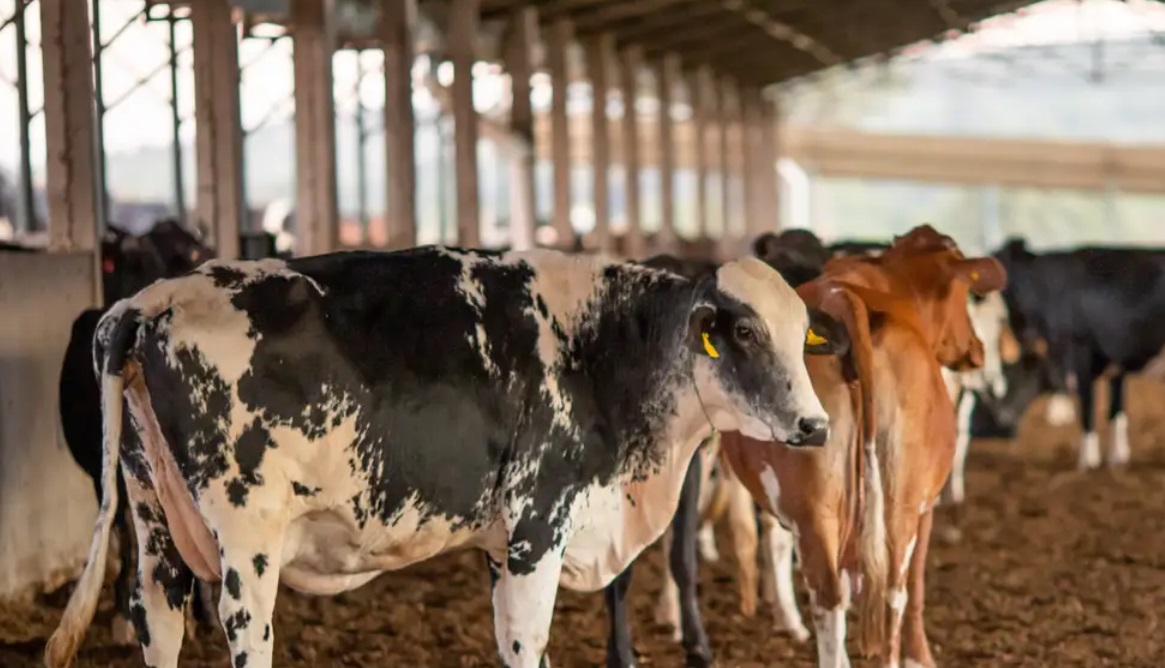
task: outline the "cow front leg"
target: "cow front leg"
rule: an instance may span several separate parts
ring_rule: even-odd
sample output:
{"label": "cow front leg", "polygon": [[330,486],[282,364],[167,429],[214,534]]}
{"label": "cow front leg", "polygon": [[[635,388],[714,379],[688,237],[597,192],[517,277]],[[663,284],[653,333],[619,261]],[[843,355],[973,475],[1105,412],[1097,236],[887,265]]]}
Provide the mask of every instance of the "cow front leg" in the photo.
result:
{"label": "cow front leg", "polygon": [[1096,469],[1101,465],[1101,454],[1099,438],[1095,428],[1094,401],[1094,383],[1093,366],[1090,353],[1081,347],[1074,349],[1075,388],[1079,401],[1083,435],[1078,454],[1077,468],[1082,471]]}
{"label": "cow front leg", "polygon": [[[564,547],[569,531],[567,527],[546,527],[541,519],[520,521],[509,537],[507,561],[497,577],[492,600],[495,623],[495,633],[501,658],[506,668],[537,668],[550,665],[545,656],[563,562]],[[562,537],[554,542],[545,539],[548,534]]]}
{"label": "cow front leg", "polygon": [[686,656],[686,665],[690,668],[702,668],[712,664],[712,652],[700,613],[697,595],[698,573],[697,550],[697,533],[699,529],[699,502],[700,484],[703,462],[700,456],[692,458],[683,486],[672,526],[672,539],[669,556],[671,573],[678,591],[682,640]]}
{"label": "cow front leg", "polygon": [[1110,467],[1117,468],[1127,464],[1131,455],[1128,430],[1128,420],[1124,407],[1124,396],[1125,374],[1119,374],[1110,379],[1110,397],[1109,418],[1112,431],[1112,442],[1109,451],[1108,463]]}
{"label": "cow front leg", "polygon": [[943,491],[943,500],[953,504],[961,504],[965,498],[965,480],[964,475],[966,458],[968,453],[971,439],[971,420],[977,399],[976,393],[964,388],[960,394],[957,406],[956,419],[956,434],[955,449],[950,476]]}
{"label": "cow front leg", "polygon": [[774,517],[766,513],[761,516],[762,569],[761,574],[762,590],[764,599],[773,609],[775,628],[780,631],[787,631],[798,643],[809,639],[810,634],[804,623],[797,607],[793,575],[793,559],[795,547],[795,540],[791,532],[784,529]]}
{"label": "cow front leg", "polygon": [[607,588],[604,593],[608,613],[609,629],[607,652],[607,668],[634,668],[637,664],[633,645],[631,627],[627,612],[626,596],[630,585],[634,564],[630,564]]}
{"label": "cow front leg", "polygon": [[819,668],[850,668],[850,661],[845,647],[846,629],[846,612],[849,606],[850,594],[849,580],[841,578],[837,558],[840,539],[836,519],[818,517],[798,525],[801,562],[801,571],[809,592],[811,615],[815,629],[818,663]]}
{"label": "cow front leg", "polygon": [[925,596],[925,569],[929,543],[933,522],[933,508],[920,517],[916,544],[911,558],[908,575],[908,597],[903,627],[903,643],[905,663],[906,668],[935,668],[935,663],[930,650],[923,619]]}
{"label": "cow front leg", "polygon": [[195,579],[193,573],[183,562],[167,525],[161,504],[153,490],[134,481],[127,484],[127,493],[132,504],[138,551],[138,582],[129,604],[129,612],[142,653],[144,664],[150,668],[177,668],[184,632],[184,613]]}

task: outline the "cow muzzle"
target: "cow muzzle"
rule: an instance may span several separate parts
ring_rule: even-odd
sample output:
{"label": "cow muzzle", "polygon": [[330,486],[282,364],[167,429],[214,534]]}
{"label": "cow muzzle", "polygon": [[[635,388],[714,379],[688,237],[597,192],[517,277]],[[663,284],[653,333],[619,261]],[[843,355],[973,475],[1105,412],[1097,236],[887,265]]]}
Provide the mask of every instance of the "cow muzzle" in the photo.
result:
{"label": "cow muzzle", "polygon": [[787,437],[786,442],[789,446],[806,447],[821,447],[826,444],[829,434],[829,422],[828,417],[814,416],[816,417],[801,417],[796,420],[796,429]]}

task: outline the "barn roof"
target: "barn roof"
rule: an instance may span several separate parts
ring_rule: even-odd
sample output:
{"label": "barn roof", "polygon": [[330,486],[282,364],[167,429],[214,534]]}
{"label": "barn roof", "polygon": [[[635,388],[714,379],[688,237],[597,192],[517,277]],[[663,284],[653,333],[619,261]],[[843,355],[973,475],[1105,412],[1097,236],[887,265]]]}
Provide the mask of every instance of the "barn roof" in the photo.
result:
{"label": "barn roof", "polygon": [[[603,34],[613,35],[617,47],[640,46],[648,59],[674,53],[686,67],[707,66],[720,75],[732,77],[745,86],[759,86],[788,80],[831,66],[892,52],[924,40],[949,38],[973,29],[978,21],[1032,4],[1037,0],[480,0],[485,58],[489,59],[502,25],[513,10],[529,5],[535,8],[543,26],[565,19],[572,24],[576,37],[583,40]],[[377,47],[376,23],[379,12],[377,0],[336,0],[340,47]],[[448,0],[419,0],[418,52],[441,51],[440,26],[443,22]],[[228,0],[246,15],[244,23],[267,22],[287,24],[290,0]],[[151,4],[189,5],[192,0],[146,0]]]}
{"label": "barn roof", "polygon": [[675,52],[687,66],[705,65],[746,85],[763,85],[788,80],[820,69],[894,51],[922,40],[948,38],[973,29],[978,21],[1031,4],[1033,0],[559,0],[482,0],[482,19],[500,18],[521,5],[534,5],[543,24],[566,18],[573,24],[575,35],[581,38],[606,33],[613,35],[618,46],[640,45],[648,58]]}

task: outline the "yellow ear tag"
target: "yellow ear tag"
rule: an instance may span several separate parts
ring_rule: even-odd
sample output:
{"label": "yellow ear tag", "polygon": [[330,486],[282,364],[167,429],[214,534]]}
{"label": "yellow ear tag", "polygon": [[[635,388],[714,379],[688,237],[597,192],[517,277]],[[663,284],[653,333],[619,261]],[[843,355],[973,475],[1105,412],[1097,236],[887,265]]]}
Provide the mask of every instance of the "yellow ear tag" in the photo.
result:
{"label": "yellow ear tag", "polygon": [[708,332],[704,332],[702,335],[703,342],[705,351],[710,357],[715,358],[719,358],[719,353],[715,348],[710,341]]}
{"label": "yellow ear tag", "polygon": [[811,329],[808,329],[806,337],[806,343],[811,346],[816,346],[821,345],[827,342],[825,338],[818,335]]}
{"label": "yellow ear tag", "polygon": [[976,271],[972,271],[970,275],[972,281],[978,281],[980,277],[979,273]]}

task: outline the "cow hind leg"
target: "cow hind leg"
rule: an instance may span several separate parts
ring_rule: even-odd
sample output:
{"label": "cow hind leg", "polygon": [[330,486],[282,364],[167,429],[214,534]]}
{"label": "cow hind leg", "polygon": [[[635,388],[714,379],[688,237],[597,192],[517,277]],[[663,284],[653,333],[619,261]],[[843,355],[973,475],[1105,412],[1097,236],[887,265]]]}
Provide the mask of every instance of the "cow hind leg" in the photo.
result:
{"label": "cow hind leg", "polygon": [[[913,558],[918,547],[920,522],[918,511],[920,502],[907,502],[898,507],[895,519],[890,528],[890,566],[888,599],[888,638],[883,651],[884,665],[890,668],[897,668],[900,664],[903,622],[905,617],[908,600],[907,582]],[[928,509],[925,514],[928,518],[933,515],[933,509]],[[930,524],[929,518],[927,524],[928,538]]]}
{"label": "cow hind leg", "polygon": [[709,521],[702,524],[697,535],[700,555],[702,559],[710,563],[716,563],[719,559],[719,554],[716,543],[713,523]]}
{"label": "cow hind leg", "polygon": [[138,540],[138,584],[129,604],[129,611],[146,666],[150,668],[177,668],[184,633],[184,611],[190,596],[195,579],[192,571],[186,566],[178,552],[165,519],[162,507],[154,491],[131,481],[126,487],[133,507],[133,514]]}
{"label": "cow hind leg", "polygon": [[727,519],[737,564],[741,614],[749,619],[756,614],[759,577],[757,558],[758,538],[757,511],[752,497],[745,486],[737,478],[726,478],[722,484],[728,485]]}
{"label": "cow hind leg", "polygon": [[[1082,471],[1096,469],[1101,465],[1101,455],[1099,439],[1095,429],[1094,402],[1094,388],[1095,378],[1092,372],[1092,359],[1077,359],[1076,370],[1076,390],[1079,400],[1083,435],[1078,455],[1077,469]],[[1087,353],[1078,350],[1078,354],[1083,358]]]}
{"label": "cow hind leg", "polygon": [[694,457],[691,462],[681,492],[676,513],[672,525],[672,540],[669,552],[670,570],[678,592],[682,641],[686,656],[686,665],[690,668],[702,668],[712,664],[712,651],[700,614],[697,593],[698,574],[697,551],[697,533],[699,529],[699,502],[700,484],[703,462],[700,457]]}
{"label": "cow hind leg", "polygon": [[797,607],[795,589],[793,579],[793,557],[795,549],[795,540],[791,532],[784,529],[774,517],[766,513],[761,518],[762,565],[761,580],[764,600],[772,606],[776,630],[787,631],[798,643],[809,639],[810,634],[804,623]]}
{"label": "cow hind leg", "polygon": [[929,543],[933,522],[933,508],[922,515],[919,521],[916,544],[909,563],[907,603],[903,627],[903,644],[905,659],[905,668],[934,668],[936,664],[932,656],[925,630],[923,617],[925,594],[925,569]]}
{"label": "cow hind leg", "polygon": [[674,641],[680,642],[683,638],[680,617],[679,591],[671,570],[671,562],[670,557],[673,539],[673,530],[669,527],[660,539],[660,546],[663,552],[662,571],[662,585],[654,616],[657,623],[670,629]]}
{"label": "cow hind leg", "polygon": [[245,507],[241,508],[231,507],[220,517],[208,516],[209,524],[215,531],[220,548],[222,584],[219,594],[218,615],[227,637],[233,668],[268,668],[272,667],[274,642],[273,615],[278,589],[279,575],[286,524],[276,519],[282,515],[268,504],[262,513],[257,509],[263,505],[253,489]]}
{"label": "cow hind leg", "polygon": [[118,542],[119,570],[114,586],[115,604],[111,630],[114,643],[120,645],[132,645],[136,640],[130,614],[130,600],[134,590],[134,545],[131,538],[132,533],[129,528],[128,492],[125,485],[123,474],[119,467],[118,476],[118,484],[120,489],[118,507],[114,520],[113,530]]}
{"label": "cow hind leg", "polygon": [[1129,442],[1128,425],[1128,419],[1124,409],[1124,390],[1125,378],[1124,374],[1119,374],[1110,379],[1110,397],[1109,418],[1112,431],[1112,442],[1109,450],[1108,463],[1110,467],[1121,467],[1127,464],[1131,454]]}

